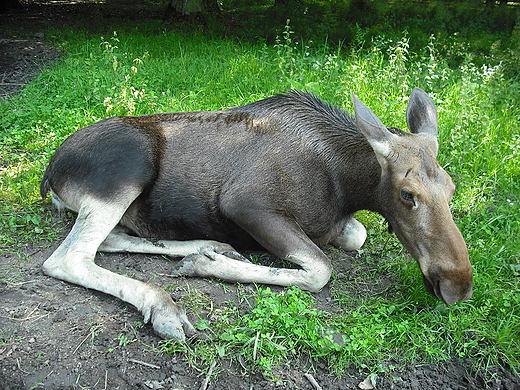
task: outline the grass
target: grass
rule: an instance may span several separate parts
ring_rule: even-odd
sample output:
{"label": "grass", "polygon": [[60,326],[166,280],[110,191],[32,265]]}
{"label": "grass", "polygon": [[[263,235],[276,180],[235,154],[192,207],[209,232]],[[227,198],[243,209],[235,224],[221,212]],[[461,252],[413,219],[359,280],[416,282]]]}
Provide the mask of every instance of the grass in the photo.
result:
{"label": "grass", "polygon": [[[272,372],[289,357],[302,353],[325,359],[337,373],[350,363],[377,372],[382,361],[435,361],[470,357],[479,366],[503,364],[517,371],[520,363],[520,242],[520,134],[520,82],[508,74],[502,51],[477,59],[466,54],[471,42],[456,36],[430,37],[428,46],[413,53],[413,39],[404,31],[396,41],[380,35],[367,42],[360,28],[356,44],[350,48],[319,46],[295,40],[289,23],[273,46],[170,32],[151,34],[128,28],[104,37],[65,29],[50,32],[56,44],[68,52],[61,62],[45,70],[17,96],[0,102],[0,245],[1,251],[19,252],[25,242],[55,241],[58,228],[47,206],[39,199],[39,181],[49,157],[69,134],[84,126],[108,116],[168,111],[221,109],[244,104],[293,88],[307,89],[350,110],[349,90],[353,90],[389,125],[406,128],[404,115],[410,90],[418,85],[429,92],[438,106],[440,121],[440,163],[450,172],[459,188],[451,206],[456,220],[467,241],[475,274],[474,299],[447,307],[425,293],[418,268],[394,237],[385,232],[386,226],[381,217],[364,211],[358,216],[367,226],[370,236],[357,261],[364,261],[363,271],[351,279],[334,276],[330,286],[336,309],[331,312],[318,311],[313,295],[292,287],[279,294],[262,287],[250,297],[255,303],[245,316],[231,305],[219,308],[212,320],[201,320],[197,326],[213,334],[212,341],[200,340],[188,345],[164,343],[165,350],[182,352],[192,364],[207,368],[215,359],[230,358],[239,350],[244,352],[246,368]],[[391,274],[391,284],[380,292],[352,294],[361,287],[384,279]],[[193,310],[202,298],[191,297],[185,304]]]}

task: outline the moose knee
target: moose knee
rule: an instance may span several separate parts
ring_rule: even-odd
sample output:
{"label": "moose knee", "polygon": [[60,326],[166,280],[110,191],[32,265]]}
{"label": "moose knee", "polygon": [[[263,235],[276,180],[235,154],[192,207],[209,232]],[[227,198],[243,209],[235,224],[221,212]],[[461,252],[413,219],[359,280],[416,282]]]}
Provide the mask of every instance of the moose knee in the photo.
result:
{"label": "moose knee", "polygon": [[347,251],[351,251],[358,250],[364,243],[367,237],[367,232],[364,226],[360,222],[353,218],[352,217],[345,225],[340,235],[333,240],[332,244],[337,247]]}
{"label": "moose knee", "polygon": [[305,271],[305,280],[301,288],[313,292],[318,292],[327,284],[330,279],[332,272],[332,267],[330,263],[323,263],[321,264],[316,264],[309,268]]}

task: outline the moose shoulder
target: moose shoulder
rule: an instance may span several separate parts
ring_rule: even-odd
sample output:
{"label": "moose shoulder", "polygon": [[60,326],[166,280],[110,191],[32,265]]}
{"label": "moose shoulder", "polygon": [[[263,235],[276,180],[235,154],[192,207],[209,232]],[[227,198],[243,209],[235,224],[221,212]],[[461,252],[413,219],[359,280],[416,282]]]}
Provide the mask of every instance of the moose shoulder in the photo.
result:
{"label": "moose shoulder", "polygon": [[[449,204],[455,188],[451,178],[438,164],[437,115],[434,103],[423,90],[413,89],[406,115],[410,133],[384,126],[375,114],[353,94],[355,117],[306,93],[290,92],[226,111],[191,112],[110,118],[77,131],[64,142],[51,160],[41,183],[42,197],[50,191],[55,204],[79,213],[70,233],[42,267],[48,275],[116,296],[138,308],[160,336],[182,339],[194,332],[182,309],[159,287],[115,274],[96,265],[94,259],[97,251],[157,253],[182,258],[177,269],[179,275],[215,277],[230,281],[299,286],[317,292],[329,281],[332,264],[319,247],[329,242],[350,251],[358,249],[366,238],[365,228],[352,217],[357,210],[366,209],[378,212],[385,217],[405,247],[418,262],[428,291],[447,303],[469,299],[472,294],[472,271],[465,243],[451,216]],[[260,245],[275,255],[298,264],[298,269],[280,269],[251,264],[234,249]]]}

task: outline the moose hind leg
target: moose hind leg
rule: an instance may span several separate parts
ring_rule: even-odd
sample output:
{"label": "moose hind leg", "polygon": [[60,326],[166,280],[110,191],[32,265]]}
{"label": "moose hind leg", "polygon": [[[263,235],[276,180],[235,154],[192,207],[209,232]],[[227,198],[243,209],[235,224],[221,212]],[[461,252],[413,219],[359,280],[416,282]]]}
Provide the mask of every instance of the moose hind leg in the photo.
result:
{"label": "moose hind leg", "polygon": [[170,296],[162,289],[156,286],[119,275],[98,266],[94,262],[97,249],[117,224],[129,204],[134,200],[138,193],[132,197],[128,192],[125,196],[126,201],[119,198],[117,203],[110,203],[92,198],[83,201],[79,209],[77,218],[72,230],[55,252],[44,262],[43,269],[45,273],[56,278],[115,296],[133,305],[144,314],[145,323],[151,320],[155,331],[162,337],[183,340],[195,332],[182,309],[174,303]]}
{"label": "moose hind leg", "polygon": [[232,246],[228,244],[210,240],[190,240],[184,241],[162,240],[152,240],[127,234],[125,230],[120,227],[116,227],[108,236],[100,246],[98,250],[104,252],[119,252],[142,253],[165,255],[173,257],[182,257],[197,253],[204,253],[208,251],[214,251],[218,253],[225,253],[235,258],[247,261],[247,259],[238,253]]}
{"label": "moose hind leg", "polygon": [[350,218],[346,223],[340,234],[332,242],[332,244],[337,247],[343,249],[347,251],[354,251],[359,249],[364,243],[367,237],[367,233],[365,228],[360,222],[353,218]]}

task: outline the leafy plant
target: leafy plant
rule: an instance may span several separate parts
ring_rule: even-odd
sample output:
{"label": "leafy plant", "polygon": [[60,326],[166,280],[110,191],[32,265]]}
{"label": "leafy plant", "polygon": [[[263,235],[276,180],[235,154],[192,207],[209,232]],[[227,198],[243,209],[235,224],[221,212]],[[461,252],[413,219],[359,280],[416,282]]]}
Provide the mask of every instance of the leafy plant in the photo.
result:
{"label": "leafy plant", "polygon": [[263,369],[268,372],[287,359],[288,354],[293,355],[303,350],[308,351],[315,357],[323,356],[334,350],[338,350],[339,346],[332,338],[332,330],[326,326],[324,320],[325,314],[318,311],[312,306],[313,301],[309,294],[294,286],[281,293],[274,293],[268,288],[258,290],[258,295],[255,299],[256,305],[250,313],[240,317],[236,327],[221,334],[220,339],[234,344],[243,351],[243,356],[256,363]]}

